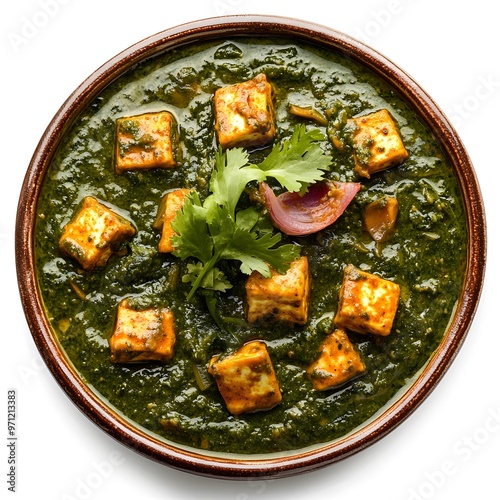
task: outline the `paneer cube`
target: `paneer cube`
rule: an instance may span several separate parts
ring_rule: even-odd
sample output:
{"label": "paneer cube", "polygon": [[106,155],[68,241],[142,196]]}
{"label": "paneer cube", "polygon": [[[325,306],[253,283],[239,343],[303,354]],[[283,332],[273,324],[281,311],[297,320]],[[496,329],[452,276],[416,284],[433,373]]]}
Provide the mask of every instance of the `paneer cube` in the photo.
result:
{"label": "paneer cube", "polygon": [[83,201],[81,208],[72,220],[64,228],[59,243],[60,250],[78,261],[84,269],[91,270],[96,267],[101,267],[105,265],[118,244],[131,237],[135,234],[136,230],[130,222],[107,207],[92,197],[86,197]]}
{"label": "paneer cube", "polygon": [[355,170],[360,176],[368,178],[374,173],[391,167],[402,162],[408,157],[408,153],[401,139],[396,123],[390,114],[386,109],[352,119],[355,125],[355,131],[353,134],[353,140],[355,156]]}
{"label": "paneer cube", "polygon": [[365,371],[365,366],[358,352],[350,341],[345,330],[340,327],[328,335],[320,347],[320,355],[308,368],[306,372],[315,389],[319,391],[325,390],[340,386],[355,377],[361,374]]}
{"label": "paneer cube", "polygon": [[311,282],[307,257],[303,256],[291,263],[290,267],[285,274],[280,274],[271,269],[271,277],[267,278],[255,271],[251,274],[246,283],[247,319],[250,323],[272,321],[280,321],[301,324],[307,323]]}
{"label": "paneer cube", "polygon": [[160,220],[160,225],[162,233],[158,248],[160,253],[169,253],[173,251],[174,247],[172,246],[171,239],[174,234],[171,224],[177,213],[182,207],[186,197],[190,190],[183,188],[171,191],[164,196],[160,205],[157,219]]}
{"label": "paneer cube", "polygon": [[157,309],[153,308],[142,310],[136,310],[130,306],[128,299],[124,299],[119,304],[114,332],[109,341],[112,362],[119,363],[128,363],[152,361],[168,362],[173,357],[175,340],[174,317],[172,311],[166,308]]}
{"label": "paneer cube", "polygon": [[211,360],[209,366],[209,372],[215,380],[229,412],[236,415],[246,412],[252,412],[270,409],[280,402],[282,397],[273,365],[264,342],[258,341],[253,341],[246,344],[233,354],[226,356],[214,356]]}
{"label": "paneer cube", "polygon": [[344,276],[339,296],[339,303],[334,322],[337,327],[341,327],[361,333],[369,333],[377,335],[386,336],[390,334],[398,306],[400,291],[400,287],[395,283],[375,275],[359,270],[350,263],[344,270]]}
{"label": "paneer cube", "polygon": [[385,196],[370,203],[365,207],[363,221],[366,229],[374,240],[380,243],[386,242],[394,234],[396,227],[396,220],[398,215],[399,207],[397,198]]}
{"label": "paneer cube", "polygon": [[127,117],[119,118],[116,123],[116,140],[115,165],[117,173],[133,169],[170,168],[175,166],[178,143],[177,124],[172,114],[166,111],[162,111]]}
{"label": "paneer cube", "polygon": [[214,99],[216,120],[215,125],[218,141],[222,148],[241,147],[253,147],[265,145],[271,141],[276,135],[272,97],[272,88],[264,74],[260,74],[251,80],[233,85],[220,88],[215,93]]}

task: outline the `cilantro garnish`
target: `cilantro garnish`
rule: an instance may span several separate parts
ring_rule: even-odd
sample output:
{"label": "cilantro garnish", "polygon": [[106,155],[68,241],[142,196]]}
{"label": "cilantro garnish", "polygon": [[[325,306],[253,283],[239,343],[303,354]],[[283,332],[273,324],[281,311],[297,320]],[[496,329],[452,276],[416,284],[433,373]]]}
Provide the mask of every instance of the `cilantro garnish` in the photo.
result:
{"label": "cilantro garnish", "polygon": [[330,160],[317,142],[325,138],[319,130],[306,131],[305,126],[299,125],[294,128],[292,137],[281,145],[275,145],[266,159],[258,165],[249,163],[249,154],[241,148],[228,149],[225,153],[218,149],[215,159],[215,168],[210,181],[210,194],[203,203],[195,191],[187,197],[182,208],[171,223],[176,234],[172,238],[175,255],[184,260],[192,257],[196,262],[187,264],[187,271],[182,281],[192,283],[188,298],[192,298],[198,288],[224,292],[232,286],[217,265],[221,260],[239,260],[241,273],[250,274],[255,270],[267,277],[271,275],[269,266],[281,273],[285,273],[291,262],[299,257],[299,247],[291,244],[277,246],[281,239],[281,233],[259,232],[255,229],[260,216],[255,207],[238,210],[237,205],[248,183],[252,181],[261,182],[272,177],[289,191],[305,193],[309,184],[323,179],[324,171],[329,168]]}

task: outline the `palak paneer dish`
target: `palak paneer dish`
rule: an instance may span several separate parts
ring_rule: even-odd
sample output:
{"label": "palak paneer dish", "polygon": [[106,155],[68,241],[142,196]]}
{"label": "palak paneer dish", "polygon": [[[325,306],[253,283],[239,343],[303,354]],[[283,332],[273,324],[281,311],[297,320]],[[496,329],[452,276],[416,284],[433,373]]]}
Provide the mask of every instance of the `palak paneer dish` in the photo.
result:
{"label": "palak paneer dish", "polygon": [[459,186],[445,154],[421,118],[388,83],[342,53],[285,38],[268,39],[247,37],[185,45],[142,61],[105,88],[68,128],[47,172],[37,210],[35,237],[39,288],[55,335],[84,382],[110,405],[141,428],[170,441],[207,451],[256,454],[293,450],[342,437],[368,420],[415,377],[440,343],[463,287],[467,231]]}

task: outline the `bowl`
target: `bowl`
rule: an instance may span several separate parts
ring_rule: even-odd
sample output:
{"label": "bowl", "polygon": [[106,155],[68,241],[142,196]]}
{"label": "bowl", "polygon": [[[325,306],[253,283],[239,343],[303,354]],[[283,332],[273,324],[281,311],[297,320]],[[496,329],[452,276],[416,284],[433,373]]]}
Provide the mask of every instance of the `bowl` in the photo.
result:
{"label": "bowl", "polygon": [[[461,348],[473,320],[481,293],[486,263],[486,223],[481,194],[472,163],[459,137],[446,117],[424,90],[404,71],[373,49],[348,36],[327,27],[300,20],[271,16],[243,15],[206,19],[171,28],[135,44],[106,63],[81,84],[62,106],[48,126],[37,147],[27,171],[19,201],[16,226],[16,263],[20,294],[27,321],[37,348],[58,384],[80,410],[106,433],[144,456],[177,469],[205,476],[228,479],[251,479],[265,477],[285,477],[314,470],[337,462],[365,449],[389,433],[415,411],[441,379]],[[148,432],[114,409],[85,383],[67,356],[53,332],[43,306],[36,275],[34,230],[38,198],[50,163],[69,126],[88,104],[105,88],[122,74],[145,59],[190,43],[240,36],[261,36],[269,38],[285,36],[316,44],[329,50],[341,52],[372,71],[396,90],[431,131],[448,157],[461,190],[467,224],[467,245],[465,275],[459,300],[440,343],[423,367],[389,402],[366,422],[341,438],[302,449],[268,455],[243,455],[206,452],[173,443]]]}

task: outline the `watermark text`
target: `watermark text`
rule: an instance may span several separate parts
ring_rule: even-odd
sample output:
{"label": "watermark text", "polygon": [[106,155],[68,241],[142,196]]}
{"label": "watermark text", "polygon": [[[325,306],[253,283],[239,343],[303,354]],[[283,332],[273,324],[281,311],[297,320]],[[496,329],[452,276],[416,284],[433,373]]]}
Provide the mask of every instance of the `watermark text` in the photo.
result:
{"label": "watermark text", "polygon": [[452,456],[442,461],[434,470],[426,472],[422,481],[418,486],[409,490],[407,500],[427,500],[431,498],[446,485],[450,478],[456,475],[466,463],[470,461],[492,438],[495,434],[500,433],[500,406],[497,408],[490,408],[482,423],[471,432],[463,434],[452,446]]}
{"label": "watermark text", "polygon": [[12,49],[17,53],[23,48],[42,31],[59,12],[62,6],[67,4],[72,0],[39,0],[37,3],[38,9],[28,15],[21,17],[19,27],[14,31],[10,31],[7,35],[7,37]]}
{"label": "watermark text", "polygon": [[464,97],[461,101],[454,104],[447,110],[447,116],[455,127],[460,127],[464,125],[478,109],[479,110],[483,103],[493,97],[498,91],[500,87],[500,79],[490,74],[486,76],[481,75],[477,78],[472,91]]}
{"label": "watermark text", "polygon": [[7,391],[7,469],[7,490],[10,492],[16,492],[17,482],[17,431],[16,427],[17,417],[17,392],[14,388]]}
{"label": "watermark text", "polygon": [[84,475],[75,479],[75,484],[74,489],[71,494],[65,493],[61,495],[60,500],[83,500],[91,498],[94,492],[99,489],[106,480],[110,477],[117,467],[122,465],[125,461],[124,457],[117,451],[113,451],[108,456],[106,460],[91,463],[91,471]]}

